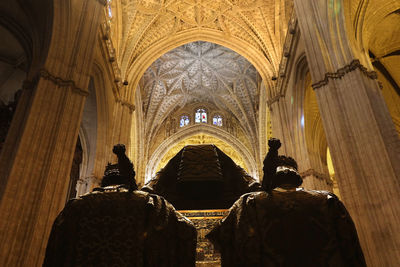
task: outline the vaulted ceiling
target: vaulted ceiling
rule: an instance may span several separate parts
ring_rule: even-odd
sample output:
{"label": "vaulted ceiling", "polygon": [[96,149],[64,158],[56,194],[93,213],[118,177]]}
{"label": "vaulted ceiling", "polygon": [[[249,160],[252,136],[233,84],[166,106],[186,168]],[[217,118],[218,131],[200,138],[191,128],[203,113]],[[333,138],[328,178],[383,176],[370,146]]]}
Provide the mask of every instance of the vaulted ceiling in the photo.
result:
{"label": "vaulted ceiling", "polygon": [[113,41],[121,71],[123,76],[129,76],[129,72],[135,68],[135,62],[148,49],[165,39],[173,39],[190,31],[190,36],[202,35],[199,33],[206,33],[210,42],[214,38],[218,38],[230,43],[236,43],[255,54],[267,65],[271,72],[278,70],[284,39],[286,34],[288,21],[292,12],[292,0],[113,0],[111,6],[115,15],[113,22]]}
{"label": "vaulted ceiling", "polygon": [[[133,103],[143,112],[140,116],[140,132],[147,160],[155,148],[165,138],[163,128],[166,124],[166,119],[185,107],[192,106],[196,103],[204,103],[211,107],[224,112],[238,124],[240,134],[232,139],[238,138],[244,143],[256,162],[258,146],[258,115],[261,79],[267,88],[272,77],[277,75],[288,25],[293,9],[293,0],[109,0],[112,15],[110,19],[110,38],[118,68],[119,78],[128,82],[122,94],[126,101]],[[137,101],[139,95],[141,100],[140,105]]]}
{"label": "vaulted ceiling", "polygon": [[155,61],[147,70],[143,76],[140,83],[146,127],[146,136],[151,137],[156,133],[157,129],[172,111],[176,111],[194,103],[207,103],[216,108],[234,116],[241,124],[246,133],[253,138],[257,138],[257,115],[258,99],[257,70],[246,59],[230,49],[209,42],[197,41],[179,47],[165,54]]}

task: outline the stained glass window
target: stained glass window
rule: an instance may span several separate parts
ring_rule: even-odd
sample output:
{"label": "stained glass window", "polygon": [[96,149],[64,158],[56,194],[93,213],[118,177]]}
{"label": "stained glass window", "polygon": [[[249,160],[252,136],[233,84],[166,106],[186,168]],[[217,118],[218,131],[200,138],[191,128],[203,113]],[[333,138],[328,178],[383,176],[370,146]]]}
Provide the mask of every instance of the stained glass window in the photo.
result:
{"label": "stained glass window", "polygon": [[111,2],[111,1],[112,0],[107,0],[107,3],[108,15],[111,19],[112,17]]}
{"label": "stained glass window", "polygon": [[220,126],[222,126],[222,117],[219,115],[217,115],[213,117],[213,125]]}
{"label": "stained glass window", "polygon": [[205,110],[203,109],[199,109],[196,111],[195,118],[195,122],[198,123],[207,123],[207,114]]}
{"label": "stained glass window", "polygon": [[190,121],[188,116],[187,115],[183,115],[182,117],[181,115],[180,123],[180,127],[183,127],[189,124]]}

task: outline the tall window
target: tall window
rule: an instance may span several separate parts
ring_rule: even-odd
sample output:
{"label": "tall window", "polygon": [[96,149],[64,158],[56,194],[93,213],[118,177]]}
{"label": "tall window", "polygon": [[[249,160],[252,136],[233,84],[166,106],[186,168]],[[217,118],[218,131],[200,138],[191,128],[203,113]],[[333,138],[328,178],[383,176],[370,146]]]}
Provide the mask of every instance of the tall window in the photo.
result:
{"label": "tall window", "polygon": [[195,122],[198,123],[207,123],[207,114],[205,110],[203,109],[199,109],[196,111],[195,118]]}
{"label": "tall window", "polygon": [[219,115],[215,115],[213,118],[213,125],[220,126],[222,126],[222,117]]}
{"label": "tall window", "polygon": [[183,127],[189,124],[190,121],[188,116],[187,115],[183,115],[182,117],[181,115],[180,123],[180,127]]}

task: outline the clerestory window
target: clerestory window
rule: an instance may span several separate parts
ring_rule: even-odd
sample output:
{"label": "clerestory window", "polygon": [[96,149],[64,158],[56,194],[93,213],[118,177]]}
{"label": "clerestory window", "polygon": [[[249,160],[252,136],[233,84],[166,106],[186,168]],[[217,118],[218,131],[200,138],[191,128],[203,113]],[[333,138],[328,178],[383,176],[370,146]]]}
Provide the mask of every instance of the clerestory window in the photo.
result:
{"label": "clerestory window", "polygon": [[207,123],[207,114],[205,110],[203,109],[198,109],[195,114],[195,122],[198,123]]}
{"label": "clerestory window", "polygon": [[223,120],[222,116],[218,115],[215,115],[213,118],[213,125],[220,126],[220,128],[223,124]]}
{"label": "clerestory window", "polygon": [[180,123],[180,127],[183,127],[189,125],[190,120],[189,117],[190,116],[184,115],[182,117],[181,115]]}

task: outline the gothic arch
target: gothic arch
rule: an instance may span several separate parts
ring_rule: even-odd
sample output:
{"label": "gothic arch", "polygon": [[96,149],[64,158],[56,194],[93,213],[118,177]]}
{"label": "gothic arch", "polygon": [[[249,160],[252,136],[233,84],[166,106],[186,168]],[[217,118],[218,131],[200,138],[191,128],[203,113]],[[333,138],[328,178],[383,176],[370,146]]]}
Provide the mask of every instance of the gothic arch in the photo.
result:
{"label": "gothic arch", "polygon": [[344,12],[346,23],[346,27],[349,39],[355,44],[355,48],[361,52],[366,64],[371,67],[369,64],[368,52],[371,38],[374,36],[373,32],[377,25],[385,19],[388,15],[396,13],[400,8],[400,2],[396,0],[376,1],[370,1],[352,0],[350,1],[344,1]]}
{"label": "gothic arch", "polygon": [[133,102],[135,91],[140,80],[147,68],[157,59],[162,55],[171,50],[187,43],[198,41],[205,41],[214,43],[228,48],[236,52],[246,58],[249,62],[253,64],[262,77],[262,80],[266,80],[274,75],[275,71],[262,52],[254,49],[247,49],[249,44],[235,37],[235,42],[229,42],[224,34],[214,30],[201,29],[200,31],[197,29],[193,29],[177,34],[174,38],[161,40],[148,48],[137,58],[127,71],[125,79],[131,81],[126,98],[132,102]]}
{"label": "gothic arch", "polygon": [[248,173],[256,179],[258,179],[258,170],[256,162],[254,158],[246,146],[245,146],[238,140],[236,138],[225,131],[213,126],[204,124],[202,125],[192,125],[182,130],[171,136],[167,139],[154,151],[149,160],[147,164],[146,173],[146,181],[155,175],[156,169],[161,158],[176,144],[178,140],[182,140],[196,134],[203,133],[209,135],[213,137],[221,140],[226,143],[239,153],[242,157],[250,173]]}
{"label": "gothic arch", "polygon": [[400,59],[400,32],[399,28],[400,22],[400,2],[391,0],[382,2],[376,1],[360,1],[352,0],[346,7],[346,13],[347,27],[351,38],[355,39],[356,44],[365,57],[369,67],[376,71],[378,80],[380,83],[381,91],[397,131],[400,135],[400,70],[397,65]]}

